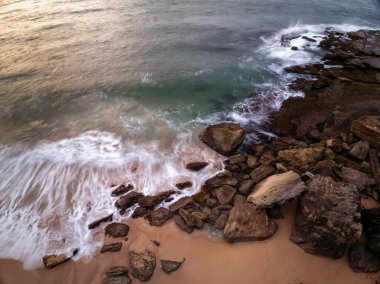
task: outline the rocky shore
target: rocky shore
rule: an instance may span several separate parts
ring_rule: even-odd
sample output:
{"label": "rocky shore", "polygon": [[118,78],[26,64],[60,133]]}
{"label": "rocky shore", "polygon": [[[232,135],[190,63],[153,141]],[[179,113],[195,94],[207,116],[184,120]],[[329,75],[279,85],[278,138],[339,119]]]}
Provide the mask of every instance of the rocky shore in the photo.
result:
{"label": "rocky shore", "polygon": [[[278,219],[283,218],[282,207],[294,199],[298,202],[290,240],[308,253],[338,259],[348,253],[349,264],[354,272],[376,272],[380,270],[380,74],[380,32],[362,30],[347,34],[326,30],[326,35],[319,45],[325,52],[323,63],[289,67],[283,71],[300,74],[290,87],[296,90],[303,90],[305,98],[292,98],[286,101],[280,111],[273,115],[272,126],[278,137],[274,140],[265,140],[260,144],[251,145],[245,142],[246,131],[235,123],[227,122],[207,127],[200,135],[200,139],[211,148],[226,157],[224,170],[206,181],[195,195],[181,198],[167,208],[161,206],[164,201],[169,202],[184,188],[192,186],[190,180],[176,184],[176,190],[168,190],[157,196],[144,196],[131,184],[112,187],[110,194],[117,198],[115,208],[122,216],[128,209],[136,207],[131,218],[145,218],[151,226],[161,226],[171,219],[183,231],[188,234],[204,229],[221,233],[228,242],[262,241],[272,237],[278,229]],[[154,273],[158,260],[163,272],[169,274],[187,264],[179,251],[176,259],[157,259],[154,251],[148,249],[140,251],[128,250],[128,262],[106,270],[102,283],[131,283],[131,276],[143,282],[148,281]],[[113,222],[113,214],[96,220],[87,226],[91,230],[104,225],[104,234],[111,240],[101,248],[101,253],[114,253],[120,251],[130,232],[128,224]],[[79,250],[75,250],[72,255],[49,255],[42,258],[46,268],[52,268],[71,259]],[[208,161],[199,161],[187,165],[188,171],[207,171]],[[284,35],[282,43],[292,49],[288,36]],[[160,250],[160,243],[152,239],[155,248]]]}

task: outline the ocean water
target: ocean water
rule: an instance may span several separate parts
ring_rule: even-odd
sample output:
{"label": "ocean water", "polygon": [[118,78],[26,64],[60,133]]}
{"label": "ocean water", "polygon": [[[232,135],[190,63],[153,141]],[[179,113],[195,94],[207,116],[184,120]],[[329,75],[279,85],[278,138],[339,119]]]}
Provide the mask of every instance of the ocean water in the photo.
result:
{"label": "ocean water", "polygon": [[[265,136],[274,136],[268,124],[269,114],[278,109],[287,97],[304,95],[289,91],[287,86],[294,77],[281,71],[284,66],[320,61],[321,52],[317,46],[327,27],[344,31],[352,31],[362,28],[378,29],[380,25],[380,2],[376,0],[321,1],[201,0],[178,1],[114,0],[109,1],[89,0],[78,1],[60,0],[2,0],[0,5],[0,257],[21,260],[28,269],[41,266],[41,256],[47,253],[70,251],[74,247],[81,246],[80,258],[88,258],[101,243],[97,232],[87,230],[87,223],[114,211],[114,199],[110,197],[111,184],[132,183],[138,191],[148,195],[171,189],[178,181],[191,180],[194,186],[176,197],[196,193],[203,181],[222,169],[222,157],[200,143],[197,136],[206,125],[227,120],[239,122],[249,133],[248,140],[256,141]],[[289,46],[280,46],[281,34],[296,33],[316,38],[317,42],[312,44],[300,38],[291,41],[291,46],[299,46],[299,51],[292,51]],[[210,161],[210,167],[199,173],[191,173],[184,169],[186,163],[200,160]],[[121,216],[116,215],[116,219],[128,218],[128,214]]]}

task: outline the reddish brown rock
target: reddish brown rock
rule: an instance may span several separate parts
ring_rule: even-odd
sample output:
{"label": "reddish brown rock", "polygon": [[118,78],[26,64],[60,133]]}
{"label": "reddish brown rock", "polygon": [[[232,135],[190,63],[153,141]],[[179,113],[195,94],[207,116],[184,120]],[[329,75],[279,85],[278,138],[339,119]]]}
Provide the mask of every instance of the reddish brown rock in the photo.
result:
{"label": "reddish brown rock", "polygon": [[365,160],[367,157],[369,149],[369,143],[366,141],[360,141],[352,145],[352,149],[350,150],[349,155],[359,160]]}
{"label": "reddish brown rock", "polygon": [[215,194],[220,204],[224,205],[225,204],[232,204],[233,199],[235,194],[236,194],[236,189],[230,186],[226,185],[225,186],[215,189]]}
{"label": "reddish brown rock", "polygon": [[102,254],[106,252],[116,252],[120,251],[122,247],[122,243],[121,242],[117,242],[115,243],[107,244],[103,245],[100,251],[101,255]]}
{"label": "reddish brown rock", "polygon": [[142,282],[145,282],[149,280],[152,276],[154,272],[156,265],[156,257],[154,253],[148,250],[143,251],[145,252],[141,252],[129,251],[128,254],[130,269],[133,276]]}
{"label": "reddish brown rock", "polygon": [[186,224],[186,223],[183,218],[179,215],[175,215],[174,218],[173,218],[177,226],[182,230],[189,234],[191,234],[194,230],[194,228]]}
{"label": "reddish brown rock", "polygon": [[193,171],[199,171],[203,169],[209,165],[209,163],[205,162],[191,162],[193,163],[188,163],[186,166],[187,169]]}
{"label": "reddish brown rock", "polygon": [[113,223],[112,223],[106,226],[105,231],[105,235],[108,236],[115,238],[122,237],[126,237],[128,234],[129,230],[129,226],[125,224],[121,223],[115,223],[117,222]]}
{"label": "reddish brown rock", "polygon": [[88,225],[89,230],[90,229],[93,229],[97,227],[102,223],[107,222],[112,222],[113,218],[113,214],[111,214],[109,215],[104,217],[93,222]]}
{"label": "reddish brown rock", "polygon": [[253,182],[257,183],[271,175],[275,173],[275,169],[271,166],[268,166],[262,165],[251,172],[250,176],[253,181]]}
{"label": "reddish brown rock", "polygon": [[139,198],[143,197],[144,196],[140,193],[133,191],[126,195],[121,197],[116,201],[115,206],[120,209],[126,209],[137,203]]}
{"label": "reddish brown rock", "polygon": [[190,181],[185,181],[183,182],[178,183],[177,182],[176,187],[181,190],[189,187],[192,187],[192,182]]}
{"label": "reddish brown rock", "polygon": [[133,185],[129,184],[127,186],[125,185],[121,185],[111,192],[111,195],[115,197],[122,195],[134,189]]}
{"label": "reddish brown rock", "polygon": [[165,208],[160,208],[156,210],[148,213],[145,217],[149,222],[151,226],[160,226],[164,224],[165,222],[173,217],[173,214],[169,209]]}
{"label": "reddish brown rock", "polygon": [[79,250],[77,249],[75,249],[70,257],[64,254],[58,254],[60,255],[55,254],[51,255],[45,255],[42,260],[46,268],[49,269],[53,268],[70,260],[77,254]]}
{"label": "reddish brown rock", "polygon": [[371,273],[376,272],[380,270],[380,262],[374,254],[369,250],[368,250],[364,244],[355,244],[350,247],[349,254],[350,265],[353,271],[356,272],[360,272]]}
{"label": "reddish brown rock", "polygon": [[196,206],[196,204],[192,198],[187,196],[188,197],[183,197],[178,200],[169,207],[169,210],[174,213],[178,211],[181,208],[186,208],[184,209],[190,208]]}
{"label": "reddish brown rock", "polygon": [[184,258],[182,261],[163,260],[160,261],[161,267],[164,273],[169,274],[170,274],[178,269],[182,264],[185,260]]}
{"label": "reddish brown rock", "polygon": [[294,168],[304,171],[310,170],[310,169],[323,158],[324,148],[320,147],[316,147],[314,148],[310,148],[292,149],[279,151],[278,158]]}
{"label": "reddish brown rock", "polygon": [[380,116],[365,116],[353,121],[351,125],[351,129],[350,129],[353,134],[361,139],[361,140],[368,141],[370,145],[378,150],[380,150]]}

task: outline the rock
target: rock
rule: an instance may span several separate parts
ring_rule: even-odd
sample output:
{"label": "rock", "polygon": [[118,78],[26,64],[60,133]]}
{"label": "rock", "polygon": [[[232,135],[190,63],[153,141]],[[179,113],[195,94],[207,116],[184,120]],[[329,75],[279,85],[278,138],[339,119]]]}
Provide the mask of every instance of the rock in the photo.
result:
{"label": "rock", "polygon": [[169,274],[170,274],[178,269],[182,264],[185,260],[184,258],[182,261],[163,260],[160,261],[161,265],[161,267],[164,273]]}
{"label": "rock", "polygon": [[353,161],[352,160],[340,155],[337,155],[334,160],[339,164],[341,164],[345,166],[346,167],[354,169],[358,171],[365,172],[363,173],[370,174],[371,172],[371,167],[364,163],[362,163],[360,164]]}
{"label": "rock", "polygon": [[202,192],[199,192],[191,196],[194,201],[198,203],[202,203],[207,200],[210,196],[211,195],[207,193],[200,191]]}
{"label": "rock", "polygon": [[323,64],[308,64],[301,66],[302,65],[298,65],[286,67],[284,69],[285,72],[289,73],[306,74],[317,75],[322,68],[323,68]]}
{"label": "rock", "polygon": [[140,207],[148,209],[152,209],[164,200],[165,199],[159,196],[144,196],[140,198],[139,198],[137,203]]}
{"label": "rock", "polygon": [[290,41],[294,39],[298,38],[302,35],[295,33],[290,33],[288,34],[282,35],[281,38],[281,46],[285,46],[289,45]]}
{"label": "rock", "polygon": [[215,194],[220,204],[228,204],[232,203],[234,196],[236,193],[236,189],[230,186],[226,185],[220,187],[215,190]]}
{"label": "rock", "polygon": [[227,218],[228,218],[226,215],[222,214],[216,219],[215,224],[215,228],[219,230],[224,230],[224,228],[227,222]]}
{"label": "rock", "polygon": [[116,277],[106,278],[102,280],[101,284],[130,284],[132,281],[128,275],[124,275],[126,276],[120,276]]}
{"label": "rock", "polygon": [[192,187],[192,182],[190,181],[185,181],[183,182],[178,183],[177,182],[176,187],[181,190],[189,187]]}
{"label": "rock", "polygon": [[186,208],[184,209],[190,208],[196,206],[195,202],[194,201],[191,197],[187,196],[181,198],[171,205],[170,204],[169,210],[174,213],[176,212],[181,208]]}
{"label": "rock", "polygon": [[202,220],[200,221],[205,221],[207,219],[207,215],[202,212],[195,211],[190,214],[192,215],[196,218]]}
{"label": "rock", "polygon": [[265,209],[269,218],[272,219],[283,219],[284,217],[280,209],[280,206],[275,206],[271,208],[267,208]]}
{"label": "rock", "polygon": [[325,141],[327,147],[338,153],[342,151],[343,149],[347,148],[347,145],[344,145],[345,143],[338,139],[329,139]]}
{"label": "rock", "polygon": [[218,201],[214,198],[208,198],[206,201],[206,206],[212,208],[217,206],[218,205]]}
{"label": "rock", "polygon": [[308,189],[301,179],[299,175],[292,171],[288,171],[288,172],[271,176],[262,181],[255,187],[253,192],[248,196],[247,201],[253,203],[259,208],[265,208],[272,207],[276,205],[282,204],[300,195]]}
{"label": "rock", "polygon": [[302,36],[302,39],[304,39],[310,42],[316,42],[316,40],[307,36]]}
{"label": "rock", "polygon": [[336,156],[334,152],[335,151],[330,150],[332,149],[326,148],[324,152],[324,158],[327,160],[334,160]]}
{"label": "rock", "polygon": [[372,174],[375,180],[377,185],[380,185],[380,165],[378,155],[376,150],[372,149],[369,152],[371,168]]}
{"label": "rock", "polygon": [[246,180],[248,181],[244,181],[238,189],[238,191],[242,194],[246,196],[251,193],[252,190],[255,184],[256,183],[252,180]]}
{"label": "rock", "polygon": [[274,156],[266,154],[265,154],[263,155],[262,155],[259,161],[260,164],[263,165],[269,166],[274,164],[276,160],[276,158]]}
{"label": "rock", "polygon": [[351,168],[343,167],[342,166],[341,173],[341,177],[345,182],[350,183],[356,186],[359,190],[363,190],[367,187],[375,184],[375,181],[371,178],[369,178],[366,174]]}
{"label": "rock", "polygon": [[298,48],[297,46],[293,46],[292,45],[291,50],[295,51],[299,49]]}
{"label": "rock", "polygon": [[145,217],[149,222],[151,226],[160,226],[164,224],[165,222],[173,217],[173,214],[169,209],[160,207],[162,208],[160,208],[154,211],[148,213]]}
{"label": "rock", "polygon": [[158,247],[160,247],[160,242],[159,242],[156,240],[151,240],[152,243]]}
{"label": "rock", "polygon": [[188,226],[193,227],[195,227],[196,223],[195,217],[193,216],[185,210],[181,208],[179,209],[179,213],[182,218]]}
{"label": "rock", "polygon": [[379,257],[380,255],[380,234],[378,233],[370,233],[368,236],[367,244],[366,244],[369,250]]}
{"label": "rock", "polygon": [[199,171],[203,169],[209,165],[209,163],[205,162],[191,162],[193,163],[189,163],[186,165],[186,169],[193,171]]}
{"label": "rock", "polygon": [[105,235],[108,236],[115,238],[120,237],[126,237],[128,234],[129,230],[129,226],[125,224],[121,223],[117,223],[115,222],[106,226],[105,231]]}
{"label": "rock", "polygon": [[106,252],[116,252],[120,251],[122,247],[122,243],[121,242],[117,242],[115,243],[107,244],[103,245],[103,246],[100,251],[101,254],[102,252],[102,254]]}
{"label": "rock", "polygon": [[330,160],[325,160],[318,162],[315,166],[312,173],[325,176],[329,176],[333,177],[336,169],[338,168],[338,166],[334,161]]}
{"label": "rock", "polygon": [[127,267],[125,266],[117,266],[109,268],[106,272],[107,277],[111,278],[116,277],[128,275],[128,271],[129,271]]}
{"label": "rock", "polygon": [[347,243],[359,238],[363,229],[359,222],[360,218],[360,196],[354,185],[334,181],[331,177],[317,175],[311,179],[308,185],[309,188],[305,195],[300,198],[297,210],[294,224],[291,236],[291,240],[309,253],[336,258],[342,257],[345,251]]}
{"label": "rock", "polygon": [[246,197],[240,194],[237,194],[234,196],[233,205],[242,204],[246,203],[247,202]]}
{"label": "rock", "polygon": [[324,151],[324,148],[320,147],[311,148],[293,149],[283,150],[279,151],[278,156],[279,159],[285,162],[289,165],[297,169],[304,171],[310,170],[314,165],[322,159]]}
{"label": "rock", "polygon": [[[45,255],[42,260],[46,268],[49,269],[53,268],[70,260],[71,260],[72,256],[70,257],[64,254],[60,254],[58,255],[54,254],[52,255]],[[73,256],[75,255],[74,253]]]}
{"label": "rock", "polygon": [[238,124],[225,122],[220,124],[208,126],[199,136],[202,141],[216,151],[221,154],[227,156],[231,154],[243,143],[245,136],[245,131]]}
{"label": "rock", "polygon": [[230,156],[228,160],[227,160],[229,164],[233,165],[236,164],[240,163],[245,162],[247,158],[244,154],[240,153]]}
{"label": "rock", "polygon": [[276,169],[280,172],[285,172],[289,171],[284,165],[280,163],[276,163],[275,166]]}
{"label": "rock", "polygon": [[132,214],[132,216],[131,217],[135,219],[136,218],[144,217],[147,213],[149,211],[145,208],[139,207],[137,208],[136,208]]}
{"label": "rock", "polygon": [[93,229],[99,226],[101,223],[106,222],[112,222],[113,218],[113,214],[111,214],[109,215],[104,217],[93,222],[88,225],[89,230],[90,229]]}
{"label": "rock", "polygon": [[143,197],[143,195],[134,191],[132,191],[126,195],[121,197],[116,201],[115,206],[120,209],[124,209],[124,210],[137,203],[139,198]]}
{"label": "rock", "polygon": [[257,157],[253,155],[248,155],[247,160],[247,165],[248,167],[254,169],[252,168],[256,168],[259,165],[258,161],[258,157]]}
{"label": "rock", "polygon": [[186,223],[180,215],[175,215],[174,218],[173,218],[178,227],[182,230],[189,234],[191,234],[193,232],[194,228],[189,226],[189,225],[186,224]]}
{"label": "rock", "polygon": [[124,194],[130,191],[134,188],[133,185],[129,184],[127,186],[123,185],[121,185],[111,192],[111,196],[112,196],[116,197]]}
{"label": "rock", "polygon": [[208,186],[213,187],[220,187],[224,185],[235,186],[238,184],[238,180],[236,178],[230,177],[221,177],[217,175],[207,180],[206,180],[205,184]]}
{"label": "rock", "polygon": [[154,272],[156,265],[156,258],[154,253],[148,250],[143,251],[145,252],[140,252],[140,253],[132,251],[129,251],[128,254],[129,262],[132,275],[136,278],[142,282],[145,282],[149,280],[152,276]]}
{"label": "rock", "polygon": [[370,145],[378,150],[380,150],[380,116],[364,116],[352,122],[350,130],[353,134],[361,139],[361,140],[368,141]]}
{"label": "rock", "polygon": [[364,273],[376,272],[380,270],[380,263],[379,261],[374,254],[366,248],[364,244],[355,244],[350,247],[349,254],[350,265],[353,271],[356,272],[366,272]]}
{"label": "rock", "polygon": [[272,221],[268,219],[266,212],[257,208],[254,204],[248,203],[243,204],[235,205],[232,209],[228,218],[227,223],[224,229],[224,235],[226,239],[230,242],[250,241],[263,240],[269,238],[274,234],[277,229],[277,224]]}
{"label": "rock", "polygon": [[210,208],[206,206],[206,207],[201,208],[201,212],[207,217],[210,213],[211,215],[211,209]]}
{"label": "rock", "polygon": [[275,169],[271,166],[270,166],[263,165],[253,170],[250,175],[251,179],[256,183],[257,183],[269,176],[275,173]]}
{"label": "rock", "polygon": [[366,141],[359,141],[353,145],[351,151],[350,149],[349,155],[359,160],[365,160],[368,154],[369,148],[369,143]]}

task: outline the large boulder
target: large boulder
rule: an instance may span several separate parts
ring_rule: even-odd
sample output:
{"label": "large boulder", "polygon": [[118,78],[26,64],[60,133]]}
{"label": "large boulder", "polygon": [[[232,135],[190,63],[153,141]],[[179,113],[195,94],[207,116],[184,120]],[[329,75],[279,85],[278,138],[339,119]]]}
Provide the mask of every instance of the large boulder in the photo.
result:
{"label": "large boulder", "polygon": [[202,141],[216,151],[221,154],[227,156],[233,153],[243,142],[245,137],[245,131],[238,124],[226,122],[220,124],[208,126],[199,136]]}
{"label": "large boulder", "polygon": [[232,208],[226,224],[224,228],[224,235],[226,239],[230,242],[252,241],[263,240],[270,238],[277,230],[277,224],[270,220],[269,219],[265,211],[257,208],[254,204],[248,203],[236,205]]}
{"label": "large boulder", "polygon": [[248,197],[247,201],[253,203],[259,208],[269,208],[274,206],[278,204],[281,204],[294,198],[298,196],[308,189],[301,179],[299,175],[292,171],[288,171],[288,172],[271,176],[257,184],[253,191]]}
{"label": "large boulder", "polygon": [[294,149],[283,150],[279,151],[278,156],[279,159],[285,162],[292,167],[300,170],[305,171],[309,170],[317,163],[322,159],[324,151],[324,147],[316,147],[312,148],[308,148]]}
{"label": "large boulder", "polygon": [[350,183],[354,185],[360,190],[362,190],[366,188],[375,184],[375,180],[371,178],[366,174],[357,170],[346,167],[342,167],[341,172],[341,176],[344,182]]}
{"label": "large boulder", "polygon": [[353,121],[351,125],[351,132],[356,136],[363,140],[368,141],[370,145],[377,149],[378,150],[380,150],[380,116],[365,116]]}
{"label": "large boulder", "polygon": [[364,244],[355,244],[350,247],[349,254],[349,259],[351,268],[356,272],[366,272],[364,273],[376,272],[380,270],[380,263],[376,256],[370,251],[368,250]]}
{"label": "large boulder", "polygon": [[152,276],[154,272],[156,265],[156,257],[154,253],[148,250],[143,251],[145,252],[141,252],[129,251],[128,254],[129,262],[132,275],[136,278],[140,280],[141,282],[145,282],[149,280]]}
{"label": "large boulder", "polygon": [[309,253],[337,258],[342,257],[345,251],[347,243],[359,238],[363,229],[359,222],[360,218],[360,196],[355,186],[353,185],[341,182],[336,182],[330,177],[317,175],[313,177],[308,185],[309,188],[305,195],[300,198],[296,214],[295,221],[291,236],[291,240]]}

